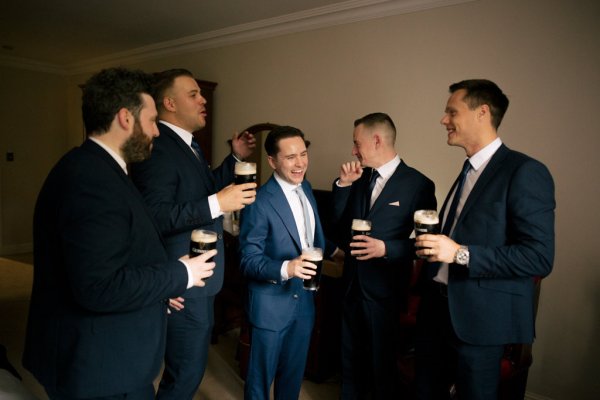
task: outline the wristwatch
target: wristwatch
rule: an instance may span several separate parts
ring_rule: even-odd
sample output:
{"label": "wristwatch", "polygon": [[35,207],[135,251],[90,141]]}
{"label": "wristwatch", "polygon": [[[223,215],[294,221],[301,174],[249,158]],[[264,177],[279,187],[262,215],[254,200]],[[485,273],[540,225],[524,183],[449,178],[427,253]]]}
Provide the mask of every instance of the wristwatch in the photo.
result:
{"label": "wristwatch", "polygon": [[466,265],[469,263],[470,255],[468,248],[469,247],[463,246],[461,245],[457,250],[454,256],[454,263],[461,265]]}

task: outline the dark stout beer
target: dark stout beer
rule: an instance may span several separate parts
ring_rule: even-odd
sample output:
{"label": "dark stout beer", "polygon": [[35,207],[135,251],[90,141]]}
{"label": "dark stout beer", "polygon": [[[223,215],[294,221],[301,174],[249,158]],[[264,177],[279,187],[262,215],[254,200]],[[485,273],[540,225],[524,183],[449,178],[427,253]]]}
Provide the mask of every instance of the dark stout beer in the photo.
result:
{"label": "dark stout beer", "polygon": [[235,175],[234,182],[236,184],[242,184],[247,183],[256,182],[256,163],[246,162],[236,162],[234,172],[234,177]]}
{"label": "dark stout beer", "polygon": [[[414,222],[415,236],[426,234],[438,234],[439,220],[438,214],[436,210],[417,210],[414,214]],[[428,256],[418,256],[421,258],[428,258]],[[417,251],[422,248],[417,247]]]}
{"label": "dark stout beer", "polygon": [[351,230],[352,228],[352,236],[361,235],[370,235],[371,233],[371,221],[358,219],[354,219],[353,218]]}
{"label": "dark stout beer", "polygon": [[217,241],[218,237],[216,232],[205,230],[197,229],[192,231],[191,238],[189,256],[191,258],[195,257],[217,248]]}
{"label": "dark stout beer", "polygon": [[315,291],[319,289],[322,270],[323,257],[322,253],[322,249],[314,247],[310,248],[306,248],[302,250],[302,254],[305,256],[304,260],[314,264],[317,266],[316,271],[316,275],[311,276],[311,279],[303,280],[303,289],[308,290]]}

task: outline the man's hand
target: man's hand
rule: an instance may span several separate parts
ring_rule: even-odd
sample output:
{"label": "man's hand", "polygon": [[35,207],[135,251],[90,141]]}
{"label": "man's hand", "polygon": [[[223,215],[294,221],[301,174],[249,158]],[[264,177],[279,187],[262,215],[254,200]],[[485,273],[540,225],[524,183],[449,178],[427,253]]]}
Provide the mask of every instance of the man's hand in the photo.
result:
{"label": "man's hand", "polygon": [[193,278],[193,282],[194,286],[202,287],[205,286],[205,282],[203,280],[213,275],[213,270],[215,267],[215,262],[205,262],[209,259],[213,257],[217,254],[217,249],[211,250],[199,256],[191,258],[187,255],[178,259],[184,261],[188,265],[191,270]]}
{"label": "man's hand", "polygon": [[232,150],[233,154],[240,160],[244,160],[252,154],[256,146],[256,140],[255,136],[247,131],[239,134],[234,134],[231,142]]}
{"label": "man's hand", "polygon": [[302,254],[300,256],[288,262],[287,267],[288,278],[297,277],[303,279],[310,279],[314,275],[316,275],[316,265],[307,261],[304,261]]}
{"label": "man's hand", "polygon": [[416,237],[415,247],[420,247],[422,248],[416,251],[416,255],[427,257],[428,262],[436,262],[453,263],[455,254],[460,247],[461,246],[447,236],[443,235],[424,234]]}
{"label": "man's hand", "polygon": [[174,309],[175,311],[179,311],[183,309],[184,307],[183,302],[184,304],[185,299],[182,297],[179,297],[175,298],[169,299],[169,306],[170,308],[167,308],[167,313],[170,314],[171,312],[171,308]]}
{"label": "man's hand", "polygon": [[353,241],[349,245],[352,249],[350,253],[358,259],[356,260],[368,260],[374,258],[380,258],[385,256],[386,252],[385,243],[381,240],[365,235],[357,235],[352,238]]}
{"label": "man's hand", "polygon": [[359,161],[350,161],[352,162],[342,163],[340,170],[340,175],[338,183],[342,187],[351,185],[355,181],[359,179],[362,175],[363,169]]}
{"label": "man's hand", "polygon": [[255,201],[257,184],[253,182],[237,185],[232,184],[224,188],[217,193],[217,199],[222,212],[236,211],[241,209]]}

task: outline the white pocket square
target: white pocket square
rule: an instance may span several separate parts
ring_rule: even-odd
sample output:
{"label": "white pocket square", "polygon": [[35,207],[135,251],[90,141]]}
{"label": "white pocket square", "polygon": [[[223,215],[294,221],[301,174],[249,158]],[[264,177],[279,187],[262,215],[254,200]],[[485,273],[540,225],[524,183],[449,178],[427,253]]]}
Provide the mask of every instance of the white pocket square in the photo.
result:
{"label": "white pocket square", "polygon": [[394,206],[395,206],[399,207],[400,205],[399,201],[397,201],[389,203],[389,205]]}

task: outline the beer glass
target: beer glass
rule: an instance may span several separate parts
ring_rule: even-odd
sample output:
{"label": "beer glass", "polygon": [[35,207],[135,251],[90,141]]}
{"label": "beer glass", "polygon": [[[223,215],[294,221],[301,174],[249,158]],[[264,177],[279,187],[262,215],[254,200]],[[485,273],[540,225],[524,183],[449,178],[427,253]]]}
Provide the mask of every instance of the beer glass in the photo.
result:
{"label": "beer glass", "polygon": [[303,260],[314,264],[317,266],[315,275],[311,276],[311,278],[303,280],[303,289],[308,290],[315,291],[319,289],[322,270],[323,258],[323,253],[321,248],[314,247],[310,247],[302,250],[302,254],[305,256]]}
{"label": "beer glass", "polygon": [[236,185],[245,183],[256,182],[256,178],[257,172],[256,163],[252,162],[241,162],[237,161],[235,165],[234,172],[234,182]]}
{"label": "beer glass", "polygon": [[[192,231],[191,236],[189,256],[191,258],[195,257],[217,248],[217,244],[218,236],[216,232],[207,230],[197,229]],[[206,261],[208,262],[212,260],[212,258]]]}
{"label": "beer glass", "polygon": [[[438,230],[439,224],[439,219],[438,214],[436,210],[417,210],[414,214],[414,224],[415,236],[426,234],[436,234],[440,231]],[[428,258],[428,256],[418,256],[424,259]],[[417,247],[417,251],[421,248]]]}

